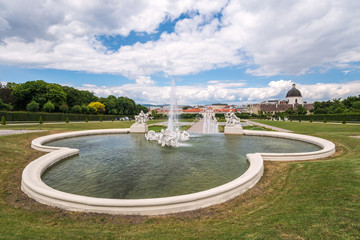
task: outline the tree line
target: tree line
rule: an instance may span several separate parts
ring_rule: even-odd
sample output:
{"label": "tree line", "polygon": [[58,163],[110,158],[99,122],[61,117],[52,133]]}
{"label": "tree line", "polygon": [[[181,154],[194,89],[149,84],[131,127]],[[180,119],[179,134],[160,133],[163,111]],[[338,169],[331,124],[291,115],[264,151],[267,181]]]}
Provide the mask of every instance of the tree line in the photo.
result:
{"label": "tree line", "polygon": [[80,113],[86,114],[91,113],[119,115],[134,115],[142,111],[146,112],[148,109],[140,104],[136,104],[134,100],[126,97],[118,97],[111,95],[105,98],[103,97],[97,97],[94,93],[84,90],[79,90],[75,88],[52,83],[48,83],[42,80],[37,80],[35,81],[28,81],[24,83],[16,83],[10,82],[5,85],[0,83],[0,110],[13,111],[28,111],[32,112],[43,111],[47,112]]}

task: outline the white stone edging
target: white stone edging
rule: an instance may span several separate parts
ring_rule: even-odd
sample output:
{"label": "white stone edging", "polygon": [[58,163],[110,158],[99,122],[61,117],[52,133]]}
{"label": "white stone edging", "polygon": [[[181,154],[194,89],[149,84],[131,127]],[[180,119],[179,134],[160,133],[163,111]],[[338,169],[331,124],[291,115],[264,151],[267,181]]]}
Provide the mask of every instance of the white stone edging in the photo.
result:
{"label": "white stone edging", "polygon": [[83,196],[62,192],[54,189],[45,184],[41,179],[42,173],[48,168],[57,162],[70,156],[78,154],[79,150],[67,148],[44,146],[44,143],[59,139],[82,136],[100,134],[122,134],[129,133],[130,129],[108,129],[106,130],[93,130],[63,133],[50,135],[38,138],[32,141],[31,147],[39,151],[50,152],[27,165],[23,172],[22,177],[21,189],[30,197],[41,203],[52,206],[74,211],[92,212],[114,214],[137,215],[156,215],[174,213],[188,211],[206,207],[225,202],[236,197],[251,188],[259,181],[263,174],[264,168],[263,160],[300,160],[313,159],[330,156],[335,150],[334,144],[324,139],[303,135],[295,134],[259,131],[250,131],[244,130],[244,135],[250,135],[280,137],[289,138],[314,143],[324,148],[322,150],[308,153],[286,153],[282,154],[262,153],[247,154],[246,157],[250,164],[246,172],[231,182],[222,185],[211,189],[191,194],[170,197],[146,199],[116,199],[96,198]]}

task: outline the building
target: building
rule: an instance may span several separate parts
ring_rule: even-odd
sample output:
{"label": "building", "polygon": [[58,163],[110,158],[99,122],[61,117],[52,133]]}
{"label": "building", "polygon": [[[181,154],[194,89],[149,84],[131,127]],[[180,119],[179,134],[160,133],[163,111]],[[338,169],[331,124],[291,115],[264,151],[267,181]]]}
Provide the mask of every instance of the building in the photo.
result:
{"label": "building", "polygon": [[287,94],[285,98],[288,104],[303,104],[301,92],[294,86],[296,86],[295,83],[292,85],[292,89],[290,89],[287,93]]}
{"label": "building", "polygon": [[302,100],[302,96],[301,92],[297,89],[295,84],[293,84],[291,89],[287,92],[285,99],[286,100],[269,100],[262,102],[259,104],[254,104],[249,106],[250,112],[252,114],[257,114],[261,113],[268,114],[274,114],[278,112],[284,112],[290,108],[292,108],[296,111],[297,110],[297,106],[302,106],[306,109],[308,113],[314,107],[313,104],[308,104]]}

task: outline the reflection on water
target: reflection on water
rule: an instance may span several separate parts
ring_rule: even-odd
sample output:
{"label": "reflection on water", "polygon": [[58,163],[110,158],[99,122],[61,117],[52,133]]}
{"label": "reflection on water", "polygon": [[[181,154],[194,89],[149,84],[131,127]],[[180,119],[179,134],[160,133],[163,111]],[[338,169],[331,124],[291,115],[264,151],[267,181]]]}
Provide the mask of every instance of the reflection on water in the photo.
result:
{"label": "reflection on water", "polygon": [[302,152],[319,150],[320,148],[314,145],[297,141],[277,138],[221,134],[194,136],[182,147],[177,148],[163,147],[154,142],[146,141],[142,134],[122,134],[120,135],[101,135],[81,137],[60,140],[49,143],[48,145],[76,148],[80,150],[80,155],[64,160],[47,170],[42,177],[43,181],[50,186],[58,190],[81,195],[104,198],[114,198],[129,199],[162,197],[193,193],[215,187],[228,182],[238,177],[248,169],[248,163],[245,157],[246,153],[261,152]]}

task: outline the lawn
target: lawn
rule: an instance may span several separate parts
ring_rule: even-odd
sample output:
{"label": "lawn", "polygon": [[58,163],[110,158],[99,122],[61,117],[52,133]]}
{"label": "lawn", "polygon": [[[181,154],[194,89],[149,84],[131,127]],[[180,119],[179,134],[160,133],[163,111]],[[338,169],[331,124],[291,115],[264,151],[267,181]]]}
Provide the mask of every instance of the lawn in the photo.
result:
{"label": "lawn", "polygon": [[[43,154],[30,148],[31,140],[40,136],[63,131],[92,129],[129,127],[131,123],[121,122],[110,122],[79,124],[74,123],[64,124],[44,124],[41,128],[49,131],[0,137],[0,239],[360,239],[360,138],[352,138],[353,135],[360,135],[360,126],[296,122],[258,121],[271,125],[291,130],[297,133],[307,134],[327,139],[336,143],[337,153],[330,158],[313,161],[299,162],[266,162],[264,176],[257,185],[240,196],[226,203],[195,211],[164,216],[143,217],[139,216],[117,216],[71,212],[45,206],[30,199],[20,191],[21,173],[27,164]],[[26,129],[33,129],[40,126],[27,126]],[[0,129],[10,129],[10,126],[2,126]],[[25,129],[23,125],[12,128]]]}

